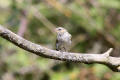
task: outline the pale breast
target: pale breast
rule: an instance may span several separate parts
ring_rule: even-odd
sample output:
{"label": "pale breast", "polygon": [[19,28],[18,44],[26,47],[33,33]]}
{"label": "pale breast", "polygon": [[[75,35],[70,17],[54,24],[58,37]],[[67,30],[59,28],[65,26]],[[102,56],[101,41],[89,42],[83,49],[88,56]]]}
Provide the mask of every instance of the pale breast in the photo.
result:
{"label": "pale breast", "polygon": [[67,34],[64,34],[62,38],[63,42],[67,45],[71,45],[71,35],[69,33],[65,33]]}
{"label": "pale breast", "polygon": [[58,42],[56,46],[57,49],[63,51],[69,51],[71,44],[71,36],[68,32],[66,33],[61,35],[57,35],[57,40]]}

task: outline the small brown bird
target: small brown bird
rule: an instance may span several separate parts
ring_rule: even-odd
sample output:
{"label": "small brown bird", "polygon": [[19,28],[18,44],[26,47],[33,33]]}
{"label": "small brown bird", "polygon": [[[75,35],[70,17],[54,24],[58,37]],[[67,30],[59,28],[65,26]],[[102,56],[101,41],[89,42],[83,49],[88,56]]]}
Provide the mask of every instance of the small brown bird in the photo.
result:
{"label": "small brown bird", "polygon": [[68,52],[70,50],[71,42],[71,36],[70,32],[69,34],[67,30],[61,27],[59,27],[55,29],[56,33],[57,33],[56,46],[56,50],[63,52]]}

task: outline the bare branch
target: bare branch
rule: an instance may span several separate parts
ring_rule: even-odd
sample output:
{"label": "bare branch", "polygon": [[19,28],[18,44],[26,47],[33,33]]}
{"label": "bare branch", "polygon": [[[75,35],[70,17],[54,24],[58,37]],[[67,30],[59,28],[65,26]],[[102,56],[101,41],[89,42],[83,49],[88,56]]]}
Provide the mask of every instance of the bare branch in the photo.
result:
{"label": "bare branch", "polygon": [[9,30],[5,28],[1,25],[0,26],[0,36],[16,45],[17,46],[25,50],[33,53],[39,56],[52,59],[64,61],[76,62],[89,63],[87,64],[92,63],[97,63],[104,64],[106,65],[114,71],[115,71],[119,72],[120,70],[120,58],[115,57],[111,57],[109,54],[112,52],[112,48],[109,49],[109,50],[102,54],[93,54],[91,53],[87,54],[79,53],[61,52],[54,50],[49,49],[44,47],[40,45],[38,45],[27,40],[26,40],[19,36]]}
{"label": "bare branch", "polygon": [[112,52],[113,48],[111,48],[102,55],[108,57],[109,57],[111,52]]}

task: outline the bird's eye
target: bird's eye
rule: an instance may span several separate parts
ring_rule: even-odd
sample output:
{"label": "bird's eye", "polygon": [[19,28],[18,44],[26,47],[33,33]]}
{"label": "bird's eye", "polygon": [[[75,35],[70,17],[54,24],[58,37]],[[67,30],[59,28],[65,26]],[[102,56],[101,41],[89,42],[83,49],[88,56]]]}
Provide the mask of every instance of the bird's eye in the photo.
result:
{"label": "bird's eye", "polygon": [[63,29],[58,29],[59,31]]}

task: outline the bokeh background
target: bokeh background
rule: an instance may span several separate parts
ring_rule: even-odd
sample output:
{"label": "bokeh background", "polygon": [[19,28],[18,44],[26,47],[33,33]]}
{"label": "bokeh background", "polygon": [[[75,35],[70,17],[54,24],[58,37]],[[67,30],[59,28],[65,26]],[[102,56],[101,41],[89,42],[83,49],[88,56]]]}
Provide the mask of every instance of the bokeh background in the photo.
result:
{"label": "bokeh background", "polygon": [[[0,24],[3,25],[15,33],[26,39],[38,44],[40,44],[46,47],[51,49],[55,49],[55,42],[56,36],[54,30],[55,27],[61,26],[67,29],[72,35],[72,41],[71,52],[76,52],[89,53],[87,52],[96,53],[102,53],[104,52],[111,47],[115,49],[114,50],[111,55],[112,56],[119,57],[120,55],[120,0],[0,0]],[[17,47],[11,43],[4,39],[0,38],[0,80],[120,80],[120,73],[114,72],[112,71],[107,67],[101,64],[88,64],[68,62],[60,62],[50,59],[43,58],[35,55]]]}

